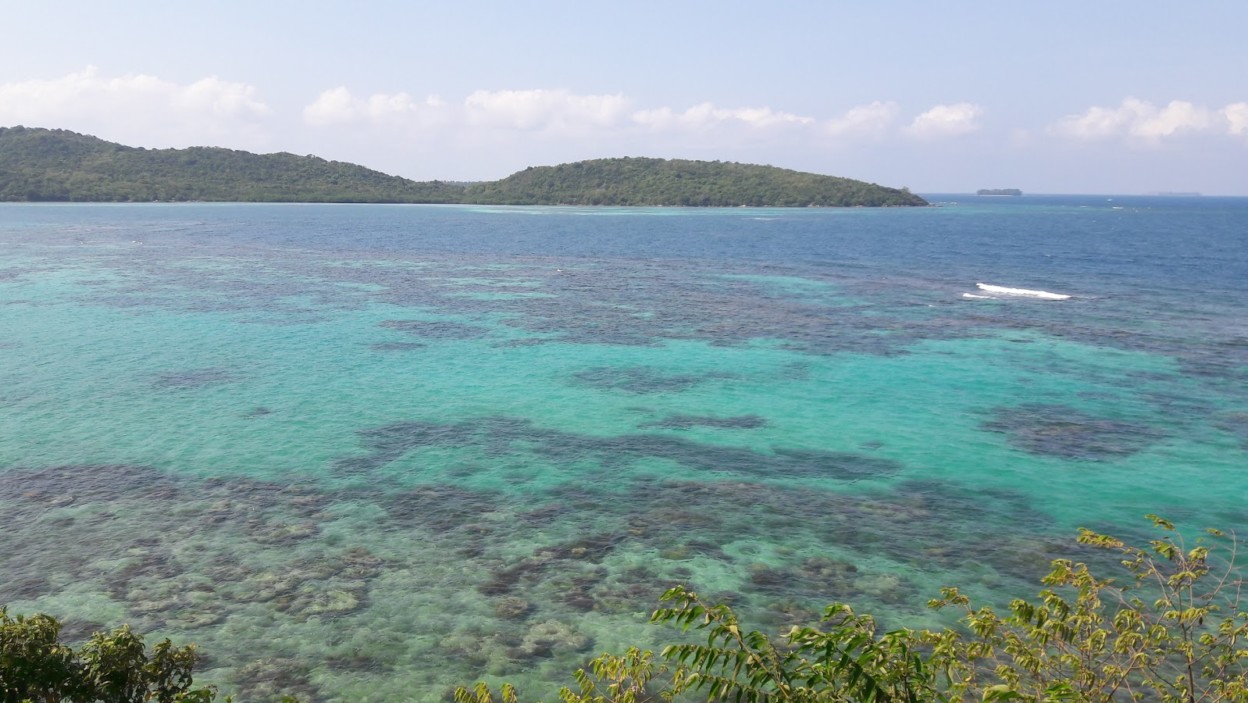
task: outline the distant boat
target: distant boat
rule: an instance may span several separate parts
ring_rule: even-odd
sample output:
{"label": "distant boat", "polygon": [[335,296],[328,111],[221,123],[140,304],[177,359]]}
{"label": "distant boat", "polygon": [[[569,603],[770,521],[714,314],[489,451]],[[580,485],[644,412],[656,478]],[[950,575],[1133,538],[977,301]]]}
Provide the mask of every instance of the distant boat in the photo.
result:
{"label": "distant boat", "polygon": [[1007,189],[981,189],[976,192],[976,195],[981,196],[1022,196],[1022,190],[1009,188]]}

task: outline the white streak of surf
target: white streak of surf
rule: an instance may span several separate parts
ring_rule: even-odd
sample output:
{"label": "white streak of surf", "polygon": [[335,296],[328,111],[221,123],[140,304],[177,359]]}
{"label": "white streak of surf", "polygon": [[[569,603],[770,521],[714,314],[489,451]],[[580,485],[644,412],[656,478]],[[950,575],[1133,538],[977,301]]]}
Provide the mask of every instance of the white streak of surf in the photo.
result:
{"label": "white streak of surf", "polygon": [[977,287],[981,290],[991,293],[1022,297],[1028,297],[1049,300],[1066,300],[1070,298],[1070,295],[1056,293],[1040,290],[1035,290],[1016,288],[1012,288],[981,283],[976,283]]}

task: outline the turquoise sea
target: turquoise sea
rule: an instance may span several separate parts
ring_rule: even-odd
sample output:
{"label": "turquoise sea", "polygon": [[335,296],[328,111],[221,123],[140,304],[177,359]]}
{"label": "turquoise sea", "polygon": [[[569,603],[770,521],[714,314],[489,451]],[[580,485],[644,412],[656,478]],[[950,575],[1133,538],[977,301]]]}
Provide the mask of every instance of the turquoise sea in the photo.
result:
{"label": "turquoise sea", "polygon": [[928,626],[942,622],[922,604],[955,583],[986,603],[1034,593],[1050,559],[1079,554],[1072,539],[1080,526],[1131,536],[1147,534],[1146,512],[1192,527],[1246,528],[1248,509],[1248,198],[934,196],[939,208],[874,210],[480,208],[447,206],[167,204],[0,206],[0,601],[13,613],[48,612],[66,620],[70,640],[126,621],[151,637],[198,643],[206,655],[200,678],[251,702],[290,692],[308,701],[442,700],[457,683],[515,681],[527,698],[549,698],[577,665],[600,652],[670,642],[677,634],[646,622],[660,592],[678,582],[734,606],[751,626],[774,630],[815,619],[823,606],[839,599],[892,625]]}

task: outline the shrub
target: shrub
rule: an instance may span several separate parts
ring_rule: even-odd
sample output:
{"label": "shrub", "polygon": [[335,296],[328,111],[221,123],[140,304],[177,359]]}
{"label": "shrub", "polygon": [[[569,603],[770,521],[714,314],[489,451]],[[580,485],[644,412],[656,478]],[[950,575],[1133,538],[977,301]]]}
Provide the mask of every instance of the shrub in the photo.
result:
{"label": "shrub", "polygon": [[54,618],[41,614],[11,618],[4,607],[0,607],[0,700],[4,703],[58,703],[62,701],[113,703],[211,703],[217,692],[211,687],[192,689],[192,671],[196,658],[194,646],[175,648],[167,638],[148,652],[141,637],[125,626],[108,633],[97,633],[76,652],[59,640],[61,625]]}

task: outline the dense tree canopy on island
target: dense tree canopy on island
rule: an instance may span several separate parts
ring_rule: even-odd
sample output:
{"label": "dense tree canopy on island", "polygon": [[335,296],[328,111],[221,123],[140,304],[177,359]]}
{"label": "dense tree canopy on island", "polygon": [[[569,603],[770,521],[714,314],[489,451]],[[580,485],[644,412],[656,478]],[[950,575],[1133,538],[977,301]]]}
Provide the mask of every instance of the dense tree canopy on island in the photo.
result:
{"label": "dense tree canopy on island", "polygon": [[794,171],[775,167],[735,163],[645,158],[617,158],[585,161],[550,167],[532,167],[499,181],[474,185],[467,188],[466,199],[476,203],[526,204],[693,206],[730,207],[734,206],[785,207],[904,206],[927,205],[923,199],[903,189],[892,189],[861,181]]}
{"label": "dense tree canopy on island", "polygon": [[131,202],[178,201],[414,203],[533,205],[699,206],[907,206],[928,204],[906,190],[887,188],[860,181],[763,166],[733,163],[639,158],[604,159],[527,169],[499,181],[467,184],[436,181],[418,182],[377,172],[358,165],[284,153],[262,155],[222,148],[148,149],[125,146],[64,130],[15,127],[0,129],[0,201]]}
{"label": "dense tree canopy on island", "polygon": [[435,181],[422,183],[388,175],[352,164],[284,153],[261,155],[221,148],[147,149],[124,146],[66,130],[0,128],[0,201],[88,201],[103,202],[148,201],[331,202],[422,203],[457,202],[463,188]]}

